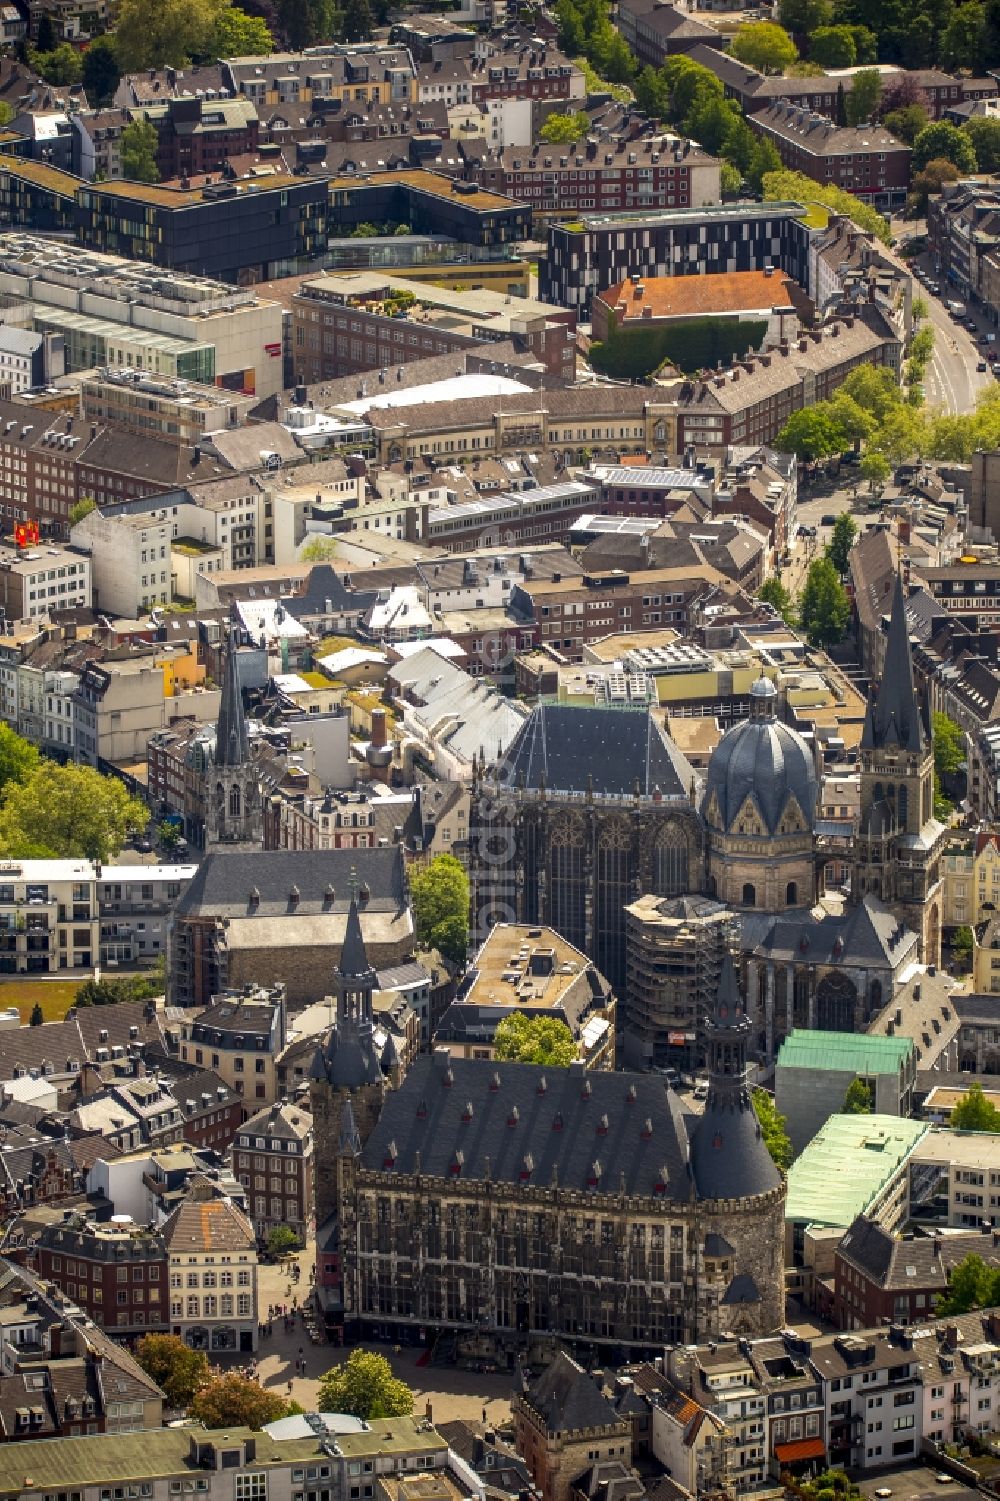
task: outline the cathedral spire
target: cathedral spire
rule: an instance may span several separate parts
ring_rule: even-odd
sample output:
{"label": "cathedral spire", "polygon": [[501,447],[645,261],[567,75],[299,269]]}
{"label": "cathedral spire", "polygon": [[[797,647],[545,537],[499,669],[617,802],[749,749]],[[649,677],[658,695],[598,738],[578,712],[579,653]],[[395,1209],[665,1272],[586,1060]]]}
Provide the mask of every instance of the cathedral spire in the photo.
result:
{"label": "cathedral spire", "polygon": [[250,760],[249,737],[241,690],[237,652],[233,637],[231,633],[227,641],[220,706],[216,736],[215,763],[217,767],[235,768],[245,766]]}
{"label": "cathedral spire", "polygon": [[927,748],[927,731],[915,689],[902,577],[897,572],[881,681],[869,700],[860,748],[877,750],[891,748],[919,754]]}

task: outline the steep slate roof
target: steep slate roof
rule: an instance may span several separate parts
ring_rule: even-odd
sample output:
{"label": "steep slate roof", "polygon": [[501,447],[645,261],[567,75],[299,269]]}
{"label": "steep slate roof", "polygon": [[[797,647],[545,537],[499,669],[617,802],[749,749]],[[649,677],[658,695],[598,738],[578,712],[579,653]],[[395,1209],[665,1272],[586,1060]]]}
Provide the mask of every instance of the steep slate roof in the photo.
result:
{"label": "steep slate roof", "polygon": [[[299,915],[349,910],[353,870],[370,891],[364,910],[399,910],[404,904],[402,853],[398,846],[384,849],[243,852],[219,850],[207,855],[174,910],[179,914],[211,912],[221,917],[247,916],[250,891],[255,888],[259,893],[254,914],[278,916],[290,913],[289,895],[294,885],[300,890],[294,911]],[[5,1038],[12,1034],[0,1033],[0,1051]],[[327,887],[334,888],[333,901],[328,897]]]}
{"label": "steep slate roof", "polygon": [[249,737],[241,690],[238,655],[234,642],[230,640],[226,653],[222,691],[216,734],[214,761],[220,767],[236,768],[246,766],[250,759]]}
{"label": "steep slate roof", "polygon": [[[127,1046],[131,1041],[139,1046],[154,1042],[166,1048],[166,1041],[158,1015],[152,1007],[144,1004],[127,1002],[108,1006],[76,1009],[63,1020],[32,1028],[27,1026],[0,1032],[0,1079],[12,1079],[16,1068],[46,1070],[57,1074],[67,1072],[71,1060],[81,1064],[86,1060],[94,1060],[97,1047]],[[138,1038],[130,1038],[131,1027],[137,1028]],[[100,1037],[106,1031],[106,1040]]]}
{"label": "steep slate roof", "polygon": [[686,1129],[677,1097],[654,1075],[586,1071],[582,1065],[550,1070],[534,1065],[449,1058],[443,1049],[417,1059],[400,1088],[387,1095],[380,1118],[362,1153],[364,1167],[383,1172],[389,1162],[402,1176],[418,1171],[437,1177],[520,1183],[526,1171],[532,1182],[549,1185],[556,1174],[559,1185],[598,1195],[619,1193],[623,1182],[628,1193],[687,1201],[692,1197]]}
{"label": "steep slate roof", "polygon": [[907,752],[922,753],[929,739],[928,729],[915,691],[905,598],[901,575],[897,574],[895,584],[882,678],[868,707],[861,743],[862,748],[882,749],[895,746]]}
{"label": "steep slate roof", "polygon": [[522,776],[528,789],[545,785],[549,790],[583,792],[592,784],[595,795],[632,795],[637,781],[642,794],[687,795],[694,777],[692,768],[650,713],[632,709],[538,705],[501,762],[501,776],[516,785]]}
{"label": "steep slate roof", "polygon": [[[800,963],[807,954],[808,962],[816,964],[836,963],[841,966],[876,962],[895,967],[908,945],[916,943],[916,935],[901,926],[895,916],[875,898],[867,896],[844,916],[828,914],[818,921],[809,913],[775,920],[755,949],[755,953],[776,959],[783,955]],[[838,940],[842,946],[839,952],[834,951]]]}
{"label": "steep slate roof", "polygon": [[622,1421],[611,1403],[598,1388],[593,1377],[561,1349],[533,1384],[529,1386],[527,1396],[531,1406],[544,1422],[548,1433],[556,1434],[618,1425]]}

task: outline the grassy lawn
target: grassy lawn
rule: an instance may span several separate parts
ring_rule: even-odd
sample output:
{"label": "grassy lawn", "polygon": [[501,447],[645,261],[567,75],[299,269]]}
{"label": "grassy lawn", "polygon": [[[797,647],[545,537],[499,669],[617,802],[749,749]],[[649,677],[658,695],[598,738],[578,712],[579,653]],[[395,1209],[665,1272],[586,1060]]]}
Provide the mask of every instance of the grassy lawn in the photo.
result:
{"label": "grassy lawn", "polygon": [[813,228],[824,229],[828,226],[830,212],[824,205],[813,201],[806,205],[805,211],[802,217],[804,223]]}
{"label": "grassy lawn", "polygon": [[22,1022],[27,1023],[36,1002],[41,1004],[45,1021],[61,1020],[74,1001],[77,991],[86,977],[82,976],[69,979],[47,979],[18,976],[0,976],[0,1009],[16,1005],[19,1009]]}

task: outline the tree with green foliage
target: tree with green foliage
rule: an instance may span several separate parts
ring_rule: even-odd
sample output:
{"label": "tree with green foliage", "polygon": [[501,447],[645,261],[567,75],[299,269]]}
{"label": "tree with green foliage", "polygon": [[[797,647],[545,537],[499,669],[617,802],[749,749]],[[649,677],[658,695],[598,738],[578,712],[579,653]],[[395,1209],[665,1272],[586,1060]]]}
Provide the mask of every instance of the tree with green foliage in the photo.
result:
{"label": "tree with green foliage", "polygon": [[58,40],[52,18],[49,13],[43,11],[39,18],[35,43],[37,50],[42,53],[47,53],[55,50]]}
{"label": "tree with green foliage", "polygon": [[197,1390],[189,1407],[189,1417],[212,1430],[235,1426],[260,1431],[265,1425],[287,1416],[287,1401],[276,1392],[263,1388],[259,1382],[244,1375],[237,1369],[214,1375]]}
{"label": "tree with green foliage", "polygon": [[921,105],[911,104],[883,114],[883,123],[892,135],[911,146],[918,135],[929,123],[928,111]]}
{"label": "tree with green foliage", "polygon": [[869,485],[870,491],[885,484],[889,478],[892,472],[890,463],[884,454],[875,449],[869,449],[861,458],[859,466],[860,475]]}
{"label": "tree with green foliage", "polygon": [[986,28],[986,7],[975,0],[966,0],[954,7],[939,39],[939,57],[942,65],[949,70],[973,70],[980,66],[983,53]]}
{"label": "tree with green foliage", "polygon": [[115,48],[119,66],[124,74],[150,68],[183,67],[194,58],[210,58],[214,50],[221,12],[229,6],[231,0],[121,0],[115,32]]}
{"label": "tree with green foliage", "polygon": [[957,961],[962,967],[968,967],[971,963],[974,946],[974,936],[972,928],[967,925],[962,925],[954,930],[951,942],[951,946]]}
{"label": "tree with green foliage", "polygon": [[722,160],[720,168],[720,192],[724,199],[732,199],[740,197],[742,189],[743,178],[740,170],[727,160]]}
{"label": "tree with green foliage", "polygon": [[966,756],[964,736],[960,727],[945,714],[936,711],[932,715],[932,725],[934,760],[934,787],[935,817],[947,820],[953,810],[953,804],[945,790],[946,781],[957,774],[965,764]]}
{"label": "tree with green foliage", "polygon": [[852,86],[845,99],[846,122],[850,126],[857,126],[868,123],[876,119],[878,113],[882,90],[882,77],[876,68],[861,70],[853,75]]}
{"label": "tree with green foliage", "polygon": [[29,1025],[36,1028],[44,1023],[44,1015],[42,1007],[40,1003],[36,1002],[31,1010]]}
{"label": "tree with green foliage", "polygon": [[140,1339],[135,1350],[135,1355],[142,1369],[162,1390],[170,1407],[187,1410],[198,1391],[210,1378],[209,1362],[204,1352],[192,1350],[180,1336],[164,1334],[149,1334]]}
{"label": "tree with green foliage", "polygon": [[809,43],[810,59],[825,68],[843,68],[854,67],[857,63],[857,48],[852,28],[845,24],[819,28],[810,36]]}
{"label": "tree with green foliage", "polygon": [[22,784],[30,780],[41,763],[41,756],[36,746],[19,735],[5,723],[0,723],[0,793],[11,783]]}
{"label": "tree with green foliage", "polygon": [[67,42],[59,43],[52,51],[46,52],[29,49],[28,56],[29,65],[47,82],[56,86],[69,86],[79,83],[82,78],[82,61],[81,54]]}
{"label": "tree with green foliage", "polygon": [[647,65],[637,77],[634,87],[635,100],[640,111],[653,119],[666,120],[669,104],[669,90],[665,78],[661,72]]}
{"label": "tree with green foliage", "polygon": [[980,117],[972,116],[961,128],[968,137],[975,153],[979,172],[992,174],[1000,171],[1000,119],[984,116]]}
{"label": "tree with green foliage", "polygon": [[907,203],[908,210],[919,215],[925,214],[929,198],[939,193],[946,184],[959,180],[962,174],[953,162],[944,158],[930,160],[925,168],[912,176]]}
{"label": "tree with green foliage", "polygon": [[180,827],[173,821],[166,819],[157,824],[157,836],[160,842],[167,851],[174,852],[182,836]]}
{"label": "tree with green foliage", "polygon": [[214,49],[220,58],[251,56],[269,56],[274,49],[273,37],[264,19],[253,15],[231,5],[222,10],[218,18],[215,36]]}
{"label": "tree with green foliage", "polygon": [[0,854],[8,858],[88,858],[106,863],[111,855],[117,853],[129,834],[144,827],[149,816],[145,804],[130,795],[122,782],[84,765],[60,765],[44,757],[23,781],[10,781],[0,789]]}
{"label": "tree with green foliage", "polygon": [[873,1110],[873,1098],[871,1089],[863,1079],[857,1077],[848,1088],[842,1108],[841,1113],[847,1115],[864,1115],[871,1114]]}
{"label": "tree with green foliage", "polygon": [[547,1065],[556,1068],[567,1068],[578,1056],[578,1050],[569,1027],[557,1017],[528,1015],[522,1012],[515,1012],[501,1019],[494,1033],[494,1055],[498,1060]]}
{"label": "tree with green foliage", "polygon": [[135,119],[121,131],[120,145],[122,175],[126,180],[144,183],[156,183],[161,179],[155,158],[158,145],[158,134],[154,125],[147,119]]}
{"label": "tree with green foliage", "polygon": [[781,25],[768,21],[760,21],[741,25],[730,45],[730,54],[742,62],[762,72],[779,74],[797,59],[798,51],[790,35]]}
{"label": "tree with green foliage", "polygon": [[300,1239],[288,1225],[279,1225],[272,1228],[266,1237],[266,1250],[271,1257],[279,1259],[287,1257],[297,1251],[300,1247]]}
{"label": "tree with green foliage", "polygon": [[842,389],[838,389],[822,406],[838,429],[843,433],[846,441],[858,449],[861,443],[871,438],[875,432],[876,424],[871,414],[850,395]]}
{"label": "tree with green foliage", "polygon": [[761,584],[756,597],[763,602],[769,604],[789,625],[794,622],[796,614],[794,600],[782,582],[778,574],[772,574]]}
{"label": "tree with green foliage", "polygon": [[981,1085],[974,1082],[953,1108],[948,1124],[953,1130],[1000,1134],[1000,1112],[986,1097]]}
{"label": "tree with green foliage", "polygon": [[761,1087],[753,1089],[752,1099],[765,1144],[776,1166],[783,1172],[787,1172],[793,1157],[792,1145],[788,1134],[786,1117],[777,1110],[773,1095]]}
{"label": "tree with green foliage", "polygon": [[857,526],[851,514],[845,511],[838,515],[834,525],[830,540],[826,548],[826,555],[833,564],[839,576],[843,577],[848,571],[848,558],[857,536]]}
{"label": "tree with green foliage", "polygon": [[803,174],[782,169],[765,174],[762,187],[763,195],[766,201],[792,201],[807,204],[819,204],[848,219],[886,243],[892,238],[888,222],[873,209],[850,193],[829,184],[817,183]]}
{"label": "tree with green foliage", "polygon": [[811,646],[827,648],[841,642],[847,633],[851,616],[850,601],[835,567],[828,557],[824,556],[813,561],[809,568],[800,601],[800,624]]}
{"label": "tree with green foliage", "polygon": [[299,559],[308,563],[328,562],[337,555],[337,541],[335,537],[323,535],[317,535],[301,547],[299,553]]}
{"label": "tree with green foliage", "polygon": [[548,144],[571,144],[585,137],[590,127],[589,116],[581,110],[567,114],[553,113],[548,116],[538,133],[538,141]]}
{"label": "tree with green foliage", "polygon": [[964,766],[966,758],[964,735],[960,727],[946,714],[934,711],[932,718],[935,769],[940,777],[944,778],[955,775]]}
{"label": "tree with green foliage", "polygon": [[831,0],[779,0],[778,19],[783,28],[795,37],[806,38],[833,22],[834,6]]}
{"label": "tree with green foliage", "polygon": [[106,107],[110,104],[121,78],[113,36],[103,35],[94,39],[83,54],[82,65],[82,81],[90,104],[94,107]]}
{"label": "tree with green foliage", "polygon": [[911,305],[911,316],[914,327],[925,321],[929,318],[929,305],[926,299],[919,295],[913,298]]}
{"label": "tree with green foliage", "polygon": [[747,180],[755,192],[763,192],[766,181],[770,175],[781,172],[781,160],[777,150],[772,141],[765,137],[759,137],[755,143],[752,151],[750,163],[746,172]]}
{"label": "tree with green foliage", "polygon": [[778,433],[774,444],[779,451],[794,454],[802,462],[813,462],[840,452],[845,447],[847,436],[843,429],[832,420],[824,403],[795,411]]}
{"label": "tree with green foliage", "polygon": [[960,1315],[979,1308],[994,1307],[1000,1300],[1000,1268],[989,1266],[977,1254],[970,1254],[954,1267],[949,1278],[947,1291],[938,1298],[934,1314],[939,1317]]}
{"label": "tree with green foliage", "polygon": [[93,497],[84,496],[70,508],[68,514],[69,527],[75,526],[96,508],[97,502]]}
{"label": "tree with green foliage", "polygon": [[916,332],[911,340],[909,352],[911,360],[915,361],[922,365],[926,365],[932,357],[935,343],[935,337],[934,330],[928,325]]}
{"label": "tree with green foliage", "polygon": [[80,984],[73,1003],[78,1007],[130,1004],[163,995],[167,984],[162,959],[160,964],[147,974],[125,976],[105,975],[99,980],[89,979]]}
{"label": "tree with green foliage", "polygon": [[896,378],[892,370],[885,367],[866,365],[860,365],[850,372],[839,388],[838,393],[848,396],[873,418],[877,424],[882,423],[891,412],[900,405],[900,395]]}
{"label": "tree with green foliage", "polygon": [[369,0],[345,0],[343,11],[343,32],[345,42],[356,43],[371,40],[372,22]]}
{"label": "tree with green foliage", "polygon": [[352,1351],[346,1362],[333,1367],[319,1380],[318,1411],[350,1414],[367,1421],[379,1418],[407,1416],[413,1411],[413,1393],[405,1383],[394,1376],[389,1361],[382,1355],[359,1348]]}
{"label": "tree with green foliage", "polygon": [[468,943],[468,931],[470,892],[468,877],[460,862],[453,855],[443,854],[437,856],[411,877],[410,894],[418,942],[424,948],[437,948],[446,956],[458,964],[465,959]]}
{"label": "tree with green foliage", "polygon": [[943,119],[928,124],[916,137],[913,144],[912,168],[916,172],[923,170],[931,161],[948,160],[962,173],[974,173],[977,168],[976,152],[968,133]]}

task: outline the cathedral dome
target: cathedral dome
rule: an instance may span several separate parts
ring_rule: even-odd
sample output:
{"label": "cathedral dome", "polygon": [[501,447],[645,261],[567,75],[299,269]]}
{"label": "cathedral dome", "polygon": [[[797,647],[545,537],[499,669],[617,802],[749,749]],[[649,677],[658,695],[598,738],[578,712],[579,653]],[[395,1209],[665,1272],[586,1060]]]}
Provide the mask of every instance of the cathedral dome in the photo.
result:
{"label": "cathedral dome", "polygon": [[751,688],[751,717],[727,730],[710,758],[703,809],[710,825],[730,833],[748,798],[754,802],[769,835],[776,833],[790,798],[795,798],[808,827],[812,827],[817,795],[817,782],[811,750],[798,733],[776,719],[777,692],[772,682],[762,677]]}

